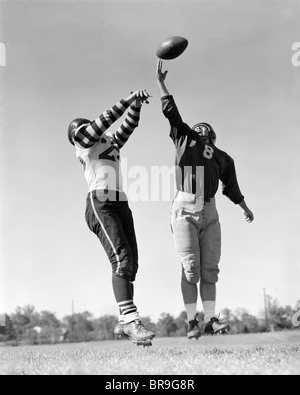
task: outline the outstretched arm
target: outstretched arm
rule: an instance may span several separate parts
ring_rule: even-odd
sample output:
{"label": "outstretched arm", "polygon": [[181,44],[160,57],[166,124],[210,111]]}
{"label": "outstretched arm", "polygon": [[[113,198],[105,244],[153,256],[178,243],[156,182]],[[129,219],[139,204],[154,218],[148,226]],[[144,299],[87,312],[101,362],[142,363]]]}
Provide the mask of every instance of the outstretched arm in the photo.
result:
{"label": "outstretched arm", "polygon": [[235,166],[234,161],[230,156],[226,155],[226,161],[224,164],[220,178],[223,184],[223,195],[227,196],[232,202],[240,206],[244,211],[247,222],[251,223],[254,219],[254,215],[251,211],[246,204],[244,197],[241,192],[239,186],[237,178]]}
{"label": "outstretched arm", "polygon": [[156,74],[157,78],[157,82],[161,97],[162,101],[162,108],[164,116],[169,120],[171,128],[170,136],[176,145],[179,143],[180,138],[185,136],[191,131],[188,125],[184,123],[178,109],[173,96],[169,92],[166,86],[165,82],[168,72],[168,71],[162,72],[163,62],[159,59],[157,66]]}
{"label": "outstretched arm", "polygon": [[167,78],[168,71],[162,72],[163,62],[160,60],[159,59],[157,66],[157,73],[156,71],[157,77],[157,82],[161,97],[167,96],[171,95],[170,94],[165,84],[166,76]]}
{"label": "outstretched arm", "polygon": [[124,121],[117,131],[114,134],[115,139],[120,149],[123,147],[139,124],[140,116],[141,109],[144,102],[149,103],[148,99],[151,97],[146,90],[142,91],[137,91],[140,93],[136,94],[135,99],[130,107],[128,112]]}
{"label": "outstretched arm", "polygon": [[139,90],[129,95],[126,99],[122,99],[117,103],[110,109],[101,114],[97,119],[88,124],[82,126],[75,132],[74,139],[78,144],[84,148],[90,148],[98,142],[108,128],[122,116],[131,104],[132,104],[137,100],[143,101],[148,99],[149,95],[144,93],[146,91],[141,91]]}

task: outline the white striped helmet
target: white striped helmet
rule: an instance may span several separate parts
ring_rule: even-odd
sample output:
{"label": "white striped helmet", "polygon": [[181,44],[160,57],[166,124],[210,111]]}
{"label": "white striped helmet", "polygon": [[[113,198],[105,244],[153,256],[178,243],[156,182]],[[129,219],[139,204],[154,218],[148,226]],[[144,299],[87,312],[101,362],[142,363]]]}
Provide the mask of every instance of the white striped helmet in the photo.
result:
{"label": "white striped helmet", "polygon": [[83,118],[76,118],[78,119],[74,119],[70,124],[68,128],[68,139],[71,144],[74,145],[74,140],[73,142],[75,132],[78,127],[86,123],[87,125],[91,121]]}
{"label": "white striped helmet", "polygon": [[212,143],[215,144],[217,139],[217,136],[214,130],[210,124],[203,122],[195,125],[192,129],[197,132],[199,132],[201,129],[203,132],[204,128],[207,132],[208,130],[208,136]]}

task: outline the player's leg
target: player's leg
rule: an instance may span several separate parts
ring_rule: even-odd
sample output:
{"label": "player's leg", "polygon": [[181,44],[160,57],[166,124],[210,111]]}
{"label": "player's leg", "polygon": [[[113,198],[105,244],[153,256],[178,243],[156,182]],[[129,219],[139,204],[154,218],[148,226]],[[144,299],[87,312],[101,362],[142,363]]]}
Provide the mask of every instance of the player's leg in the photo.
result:
{"label": "player's leg", "polygon": [[[122,223],[122,228],[126,236],[128,243],[132,256],[132,265],[133,267],[130,281],[131,281],[130,287],[131,285],[132,296],[134,299],[134,283],[138,269],[139,264],[138,263],[138,249],[135,231],[133,216],[128,204],[128,202],[120,202],[118,206],[118,216]],[[120,312],[121,322],[123,317],[122,312]]]}
{"label": "player's leg", "polygon": [[[118,210],[118,217],[122,224],[122,228],[128,242],[129,247],[132,255],[132,263],[133,269],[132,271],[130,287],[131,287],[132,297],[134,300],[134,286],[133,282],[135,281],[138,268],[138,248],[137,244],[135,231],[133,217],[127,201],[123,202],[119,202],[119,206],[115,208]],[[120,317],[119,322],[122,326],[125,322],[125,316],[120,308]],[[121,326],[115,328],[117,333],[119,328],[122,333]]]}
{"label": "player's leg", "polygon": [[95,194],[90,196],[90,204],[88,203],[86,215],[87,222],[91,230],[97,235],[107,254],[112,266],[113,272],[112,280],[115,297],[119,307],[121,320],[124,320],[124,325],[131,325],[126,334],[132,341],[154,337],[153,333],[143,328],[137,308],[134,303],[133,296],[132,280],[134,269],[133,255],[119,215],[118,208],[119,202],[99,202]]}
{"label": "player's leg", "polygon": [[[122,227],[125,234],[132,254],[133,268],[130,285],[132,295],[132,299],[134,299],[134,283],[138,269],[138,249],[135,231],[133,218],[132,213],[128,205],[128,202],[121,202],[118,207],[118,216],[122,223]],[[119,322],[115,329],[115,334],[120,336],[124,335],[125,316],[123,313],[122,309],[120,309],[120,315]]]}
{"label": "player's leg", "polygon": [[[133,260],[131,251],[119,218],[113,213],[109,214],[106,210],[98,212],[98,216],[102,223],[101,227],[97,231],[97,235],[105,249],[112,265],[113,271],[112,279],[114,294],[120,310],[120,320],[114,331],[116,335],[125,336],[135,344],[143,346],[152,346],[151,340],[156,335],[152,332],[147,330],[142,323],[133,298],[133,287],[131,282],[133,269]],[[107,230],[104,233],[103,229]]]}
{"label": "player's leg", "polygon": [[208,323],[210,319],[216,316],[216,285],[218,281],[221,246],[221,230],[219,221],[215,220],[208,225],[206,229],[201,232],[200,240],[201,258],[201,270],[200,293],[203,305],[205,316],[205,322]]}
{"label": "player's leg", "polygon": [[[134,297],[134,281],[135,281],[139,266],[138,259],[138,249],[132,212],[129,207],[127,202],[124,202],[118,206],[119,213],[119,217],[122,223],[122,227],[128,241],[129,245],[132,255],[132,272],[130,282],[132,294],[132,297]],[[137,339],[141,339],[141,343],[136,343],[142,345],[151,345],[151,341],[155,336],[154,332],[146,330],[140,319],[123,326],[124,334],[130,338],[135,343]],[[150,343],[143,343],[147,338]],[[126,316],[125,318],[125,324],[126,322]]]}
{"label": "player's leg", "polygon": [[219,265],[221,254],[221,228],[218,215],[214,203],[212,203],[205,206],[204,211],[204,215],[207,225],[205,229],[201,232],[200,237],[201,263],[201,272],[200,291],[205,317],[205,333],[219,333],[226,329],[223,323],[219,322],[216,312],[216,285],[218,281],[219,269]]}
{"label": "player's leg", "polygon": [[132,255],[133,263],[133,267],[131,280],[132,284],[132,290],[134,286],[134,281],[135,281],[139,266],[139,261],[138,248],[135,230],[134,221],[133,217],[132,212],[127,202],[124,202],[119,208],[119,212],[120,218],[122,222],[123,229],[126,235]]}
{"label": "player's leg", "polygon": [[[127,238],[122,228],[122,223],[120,219],[116,208],[117,203],[104,202],[100,202],[94,194],[89,197],[87,204],[86,219],[89,227],[96,235],[100,241],[105,251],[112,266],[112,270],[113,274],[112,279],[113,290],[118,304],[133,300],[132,299],[132,290],[130,282],[132,274],[133,259]],[[138,310],[136,309],[129,309],[128,313],[134,313]],[[122,312],[124,312],[124,308],[121,308]]]}
{"label": "player's leg", "polygon": [[187,314],[189,326],[188,333],[188,338],[200,338],[200,329],[198,325],[197,316],[198,285],[200,278],[200,261],[199,234],[198,230],[192,218],[192,215],[188,214],[183,210],[173,214],[172,225],[176,247],[182,266],[182,271],[181,288],[185,307]]}

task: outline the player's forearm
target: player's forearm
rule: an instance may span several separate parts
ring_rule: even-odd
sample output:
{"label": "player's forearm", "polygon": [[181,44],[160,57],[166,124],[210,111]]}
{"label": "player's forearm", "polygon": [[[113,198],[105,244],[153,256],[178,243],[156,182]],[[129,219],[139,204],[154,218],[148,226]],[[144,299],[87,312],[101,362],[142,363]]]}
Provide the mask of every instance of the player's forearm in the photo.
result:
{"label": "player's forearm", "polygon": [[78,130],[75,135],[75,139],[81,146],[85,148],[89,148],[93,146],[99,140],[107,129],[123,115],[128,108],[130,104],[126,99],[122,99],[111,108],[111,109],[104,112],[100,116],[85,127]]}
{"label": "player's forearm", "polygon": [[246,203],[244,199],[239,205],[242,209],[246,211],[248,208]]}
{"label": "player's forearm", "polygon": [[95,133],[94,137],[96,138],[97,136],[101,137],[104,132],[123,115],[128,108],[130,104],[127,100],[128,99],[121,99],[119,102],[114,105],[111,109],[106,111],[99,116],[92,124],[92,127]]}
{"label": "player's forearm", "polygon": [[138,127],[140,119],[141,105],[138,105],[134,102],[131,106],[122,125],[119,128],[115,134],[115,138],[119,148],[122,148],[128,140],[136,128]]}
{"label": "player's forearm", "polygon": [[244,201],[239,204],[240,206],[244,211],[247,222],[250,223],[254,221],[254,215],[252,211],[250,210],[245,201],[246,200],[242,200]]}
{"label": "player's forearm", "polygon": [[171,95],[170,94],[166,86],[165,82],[161,81],[158,81],[158,87],[161,97],[167,96]]}
{"label": "player's forearm", "polygon": [[131,105],[135,102],[136,98],[134,94],[132,93],[125,99],[124,100],[130,105]]}
{"label": "player's forearm", "polygon": [[245,200],[243,200],[239,205],[244,211],[249,212],[251,211],[247,205]]}
{"label": "player's forearm", "polygon": [[163,95],[162,100],[162,110],[165,117],[169,120],[171,127],[173,127],[181,129],[186,127],[183,121],[176,104],[174,99],[173,96],[169,95]]}

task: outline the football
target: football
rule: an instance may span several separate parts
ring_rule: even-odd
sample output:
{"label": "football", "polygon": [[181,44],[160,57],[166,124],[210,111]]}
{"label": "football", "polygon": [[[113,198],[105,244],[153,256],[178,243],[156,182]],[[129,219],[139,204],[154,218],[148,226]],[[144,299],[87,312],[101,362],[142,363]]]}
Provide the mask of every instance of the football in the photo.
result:
{"label": "football", "polygon": [[161,59],[164,60],[170,60],[175,59],[178,57],[185,51],[189,44],[187,39],[179,36],[172,36],[163,41],[158,47],[156,52],[156,56]]}

